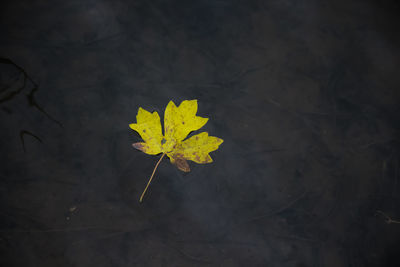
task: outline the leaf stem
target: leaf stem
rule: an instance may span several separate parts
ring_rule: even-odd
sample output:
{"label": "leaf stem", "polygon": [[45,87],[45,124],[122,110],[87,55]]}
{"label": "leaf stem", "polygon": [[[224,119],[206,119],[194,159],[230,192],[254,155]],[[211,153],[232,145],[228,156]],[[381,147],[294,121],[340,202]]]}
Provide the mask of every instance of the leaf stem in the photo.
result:
{"label": "leaf stem", "polygon": [[161,157],[157,163],[148,182],[140,198],[139,202],[142,202],[143,200],[143,198],[151,182],[156,170],[158,167],[158,166],[163,158],[166,154],[164,152]]}

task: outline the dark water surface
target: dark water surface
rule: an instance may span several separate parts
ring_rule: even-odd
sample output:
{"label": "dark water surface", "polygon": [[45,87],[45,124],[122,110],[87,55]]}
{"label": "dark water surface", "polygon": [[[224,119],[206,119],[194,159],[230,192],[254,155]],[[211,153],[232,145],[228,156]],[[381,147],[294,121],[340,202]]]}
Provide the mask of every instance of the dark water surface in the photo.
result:
{"label": "dark water surface", "polygon": [[[3,1],[0,7],[0,266],[337,266],[400,266],[400,212],[400,156],[399,152],[400,108],[400,40],[397,15],[400,10],[397,2],[342,1],[103,1],[80,0],[74,1]],[[199,115],[211,118],[203,129],[225,140],[218,151],[212,153],[214,163],[201,166],[190,161],[191,173],[182,173],[166,160],[162,161],[143,204],[137,201],[158,158],[133,149],[130,144],[141,139],[127,125],[134,122],[138,107],[161,113],[170,99],[178,103],[186,99],[199,99]]]}

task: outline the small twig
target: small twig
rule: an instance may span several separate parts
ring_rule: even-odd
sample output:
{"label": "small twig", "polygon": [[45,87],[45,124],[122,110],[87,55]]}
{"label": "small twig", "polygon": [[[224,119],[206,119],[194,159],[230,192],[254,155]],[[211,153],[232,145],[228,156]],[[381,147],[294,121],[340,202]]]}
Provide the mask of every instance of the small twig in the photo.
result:
{"label": "small twig", "polygon": [[385,217],[385,220],[387,224],[392,224],[392,223],[396,224],[400,224],[400,221],[398,220],[394,220],[386,214],[383,212],[379,210],[375,211]]}
{"label": "small twig", "polygon": [[43,143],[43,142],[39,137],[32,133],[26,130],[21,130],[20,133],[20,137],[23,148],[23,151],[26,152],[25,142],[24,137],[24,135],[29,135],[33,137],[41,143]]}
{"label": "small twig", "polygon": [[151,182],[156,170],[158,167],[158,166],[165,155],[165,153],[163,153],[161,157],[157,163],[154,169],[153,170],[152,174],[142,194],[140,198],[139,202],[142,202],[143,200],[143,198]]}

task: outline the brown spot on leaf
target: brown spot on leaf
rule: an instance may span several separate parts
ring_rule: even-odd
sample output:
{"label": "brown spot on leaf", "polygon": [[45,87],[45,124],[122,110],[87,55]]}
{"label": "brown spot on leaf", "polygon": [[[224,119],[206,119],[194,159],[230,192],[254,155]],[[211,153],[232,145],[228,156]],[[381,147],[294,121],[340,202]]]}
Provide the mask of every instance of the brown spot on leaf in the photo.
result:
{"label": "brown spot on leaf", "polygon": [[190,167],[186,159],[184,159],[183,155],[179,154],[178,154],[174,156],[175,164],[179,170],[186,172],[190,172]]}
{"label": "brown spot on leaf", "polygon": [[144,128],[143,130],[144,134],[146,131]]}
{"label": "brown spot on leaf", "polygon": [[198,163],[208,163],[207,157],[203,159],[202,159],[198,153],[196,152],[194,152],[192,153],[194,157],[194,161]]}
{"label": "brown spot on leaf", "polygon": [[183,122],[182,120],[182,124],[185,124],[184,120]]}
{"label": "brown spot on leaf", "polygon": [[164,137],[161,141],[161,144],[165,144],[166,140]]}
{"label": "brown spot on leaf", "polygon": [[143,151],[145,150],[145,148],[143,144],[144,143],[137,142],[139,143],[133,143],[132,146],[137,149]]}

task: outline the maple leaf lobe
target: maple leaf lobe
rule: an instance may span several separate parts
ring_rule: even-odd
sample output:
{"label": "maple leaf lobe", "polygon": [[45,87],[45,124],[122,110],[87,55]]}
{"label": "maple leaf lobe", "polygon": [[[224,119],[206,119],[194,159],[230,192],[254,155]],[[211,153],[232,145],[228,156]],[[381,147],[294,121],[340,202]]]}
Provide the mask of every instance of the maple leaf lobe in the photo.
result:
{"label": "maple leaf lobe", "polygon": [[182,157],[178,157],[174,159],[174,163],[177,167],[180,170],[186,172],[190,172],[190,168],[188,163],[187,160]]}

